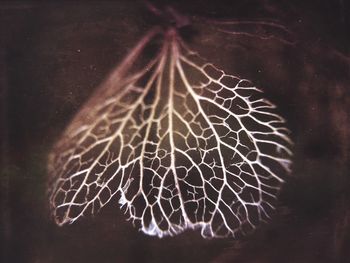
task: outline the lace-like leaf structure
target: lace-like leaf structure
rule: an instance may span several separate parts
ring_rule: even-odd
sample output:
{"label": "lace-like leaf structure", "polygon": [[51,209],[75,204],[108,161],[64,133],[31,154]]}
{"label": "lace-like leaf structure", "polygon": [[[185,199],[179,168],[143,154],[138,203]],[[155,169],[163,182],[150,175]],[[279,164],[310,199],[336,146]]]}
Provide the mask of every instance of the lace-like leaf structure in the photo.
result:
{"label": "lace-like leaf structure", "polygon": [[284,126],[284,119],[275,113],[275,105],[261,97],[261,91],[252,85],[250,81],[227,74],[212,64],[207,62],[186,47],[173,29],[163,34],[163,41],[156,54],[144,67],[131,74],[131,67],[142,55],[142,50],[153,36],[145,37],[122,64],[92,97],[75,117],[50,154],[49,171],[51,178],[50,201],[55,221],[60,225],[73,222],[85,215],[94,214],[115,197],[133,224],[146,234],[160,237],[179,234],[187,229],[200,229],[203,238],[230,237],[245,234],[256,228],[260,222],[268,219],[278,192],[283,182],[283,175],[289,172],[291,151],[288,131]]}

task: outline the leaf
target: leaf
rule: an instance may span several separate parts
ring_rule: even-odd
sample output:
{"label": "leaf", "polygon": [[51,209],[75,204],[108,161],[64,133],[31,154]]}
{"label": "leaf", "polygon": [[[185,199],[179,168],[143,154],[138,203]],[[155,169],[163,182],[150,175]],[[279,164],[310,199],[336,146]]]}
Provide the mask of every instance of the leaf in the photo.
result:
{"label": "leaf", "polygon": [[252,85],[250,81],[227,74],[188,49],[174,30],[164,33],[162,45],[153,57],[135,73],[134,66],[147,57],[142,51],[160,31],[154,31],[146,35],[78,113],[53,149],[49,159],[49,171],[51,180],[50,201],[56,223],[60,225],[73,222],[87,214],[93,214],[108,203],[115,196],[133,223],[146,234],[160,237],[179,234],[187,229],[201,229],[202,236],[207,238],[234,236],[255,229],[259,222],[268,219],[272,204],[282,184],[281,174],[289,171],[291,152],[288,147],[291,142],[283,125],[285,120],[274,112],[274,105],[260,96],[261,91]]}

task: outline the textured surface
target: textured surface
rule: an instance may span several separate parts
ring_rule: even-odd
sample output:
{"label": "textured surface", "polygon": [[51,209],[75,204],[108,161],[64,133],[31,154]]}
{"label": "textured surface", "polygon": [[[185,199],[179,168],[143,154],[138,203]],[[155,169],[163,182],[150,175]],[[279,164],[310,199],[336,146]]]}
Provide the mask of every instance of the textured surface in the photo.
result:
{"label": "textured surface", "polygon": [[224,41],[206,32],[199,41],[200,35],[193,35],[194,42],[185,41],[197,50],[197,42],[203,43],[200,54],[229,73],[252,80],[254,85],[264,90],[263,96],[276,104],[280,115],[286,118],[293,142],[293,175],[287,177],[271,220],[257,229],[254,234],[233,243],[231,238],[204,240],[198,231],[189,231],[173,237],[156,238],[137,232],[119,209],[117,198],[109,202],[95,217],[87,216],[74,223],[58,227],[49,215],[46,183],[47,179],[47,153],[84,101],[150,26],[149,17],[140,13],[141,4],[136,1],[56,1],[28,1],[24,2],[1,2],[0,45],[1,117],[0,131],[2,140],[0,208],[0,262],[32,263],[148,262],[245,262],[274,263],[348,262],[350,242],[349,207],[350,201],[349,128],[349,62],[340,52],[350,47],[349,22],[349,12],[340,6],[341,2],[349,7],[349,2],[329,0],[316,1],[255,1],[219,1],[171,1],[186,13],[206,15],[215,13],[217,18],[277,19],[298,34],[299,45],[286,47],[272,39],[264,41],[228,36]]}

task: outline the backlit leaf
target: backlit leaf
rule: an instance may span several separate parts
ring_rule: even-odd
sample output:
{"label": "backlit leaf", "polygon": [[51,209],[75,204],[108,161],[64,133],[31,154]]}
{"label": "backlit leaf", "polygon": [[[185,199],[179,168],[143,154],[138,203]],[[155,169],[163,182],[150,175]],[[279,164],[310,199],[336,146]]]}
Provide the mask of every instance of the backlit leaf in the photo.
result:
{"label": "backlit leaf", "polygon": [[[187,48],[173,28],[163,33],[153,31],[145,36],[77,114],[52,151],[49,162],[49,172],[51,177],[50,201],[55,221],[60,225],[73,222],[85,215],[94,213],[111,201],[113,197],[118,198],[120,205],[133,223],[146,234],[161,237],[180,233],[187,229],[200,229],[203,237],[226,237],[248,232],[267,219],[283,180],[280,176],[289,171],[291,153],[288,147],[291,143],[288,137],[283,118],[275,113],[275,106],[261,96],[261,91],[249,81],[226,73]],[[151,59],[141,52],[154,36],[162,36],[161,45]]]}

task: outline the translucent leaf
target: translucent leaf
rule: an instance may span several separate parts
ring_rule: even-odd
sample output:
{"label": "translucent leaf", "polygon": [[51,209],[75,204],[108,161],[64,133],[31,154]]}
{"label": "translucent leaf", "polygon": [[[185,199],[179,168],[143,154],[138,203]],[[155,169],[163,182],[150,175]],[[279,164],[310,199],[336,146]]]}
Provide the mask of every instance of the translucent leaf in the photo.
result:
{"label": "translucent leaf", "polygon": [[[239,233],[245,234],[267,219],[282,182],[281,175],[289,170],[291,153],[288,146],[291,142],[283,125],[284,120],[274,112],[275,106],[261,97],[261,91],[252,85],[250,81],[228,74],[198,56],[184,45],[174,29],[162,34],[154,31],[146,35],[121,64],[101,86],[75,117],[50,154],[49,171],[51,176],[50,201],[55,221],[60,225],[73,222],[85,215],[94,213],[116,197],[131,221],[146,234],[161,237],[180,233],[187,229],[201,229],[202,237],[218,237],[235,236]],[[147,57],[142,51],[156,34],[162,37],[161,46],[147,63],[142,63]]]}

